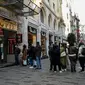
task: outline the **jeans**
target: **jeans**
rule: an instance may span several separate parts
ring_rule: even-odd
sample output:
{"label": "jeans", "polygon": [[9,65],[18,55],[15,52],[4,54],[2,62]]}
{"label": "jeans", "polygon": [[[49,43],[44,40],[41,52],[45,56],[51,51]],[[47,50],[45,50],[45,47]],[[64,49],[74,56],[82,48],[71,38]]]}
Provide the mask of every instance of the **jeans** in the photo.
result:
{"label": "jeans", "polygon": [[33,61],[32,57],[29,57],[29,63],[32,67],[33,65]]}
{"label": "jeans", "polygon": [[37,68],[41,68],[41,58],[40,57],[36,57],[37,64]]}
{"label": "jeans", "polygon": [[19,65],[19,55],[17,54],[15,54],[15,64],[18,65]]}

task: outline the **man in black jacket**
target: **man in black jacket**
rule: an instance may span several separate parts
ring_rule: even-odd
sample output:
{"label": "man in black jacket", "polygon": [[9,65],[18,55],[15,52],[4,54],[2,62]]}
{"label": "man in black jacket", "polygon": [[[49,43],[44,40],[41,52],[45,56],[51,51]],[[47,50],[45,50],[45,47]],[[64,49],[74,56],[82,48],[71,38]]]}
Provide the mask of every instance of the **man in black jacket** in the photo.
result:
{"label": "man in black jacket", "polygon": [[36,50],[36,54],[37,66],[38,69],[41,69],[41,51],[42,49],[38,41],[37,43]]}

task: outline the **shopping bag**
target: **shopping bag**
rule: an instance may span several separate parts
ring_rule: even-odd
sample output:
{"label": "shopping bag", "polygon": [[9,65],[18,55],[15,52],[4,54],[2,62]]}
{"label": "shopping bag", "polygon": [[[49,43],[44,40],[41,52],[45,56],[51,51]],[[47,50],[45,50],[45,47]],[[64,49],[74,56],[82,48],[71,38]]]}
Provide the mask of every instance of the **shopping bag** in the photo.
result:
{"label": "shopping bag", "polygon": [[23,60],[23,65],[27,65],[27,60]]}

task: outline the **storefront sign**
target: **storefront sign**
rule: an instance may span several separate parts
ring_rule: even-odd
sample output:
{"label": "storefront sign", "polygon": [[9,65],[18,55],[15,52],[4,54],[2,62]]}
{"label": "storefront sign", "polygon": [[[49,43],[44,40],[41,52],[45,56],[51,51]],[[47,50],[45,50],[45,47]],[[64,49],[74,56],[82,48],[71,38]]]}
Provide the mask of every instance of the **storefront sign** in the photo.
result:
{"label": "storefront sign", "polygon": [[0,16],[7,18],[16,22],[17,22],[18,19],[17,18],[14,12],[12,12],[2,7],[0,7]]}
{"label": "storefront sign", "polygon": [[46,38],[46,33],[41,31],[41,36],[45,36]]}
{"label": "storefront sign", "polygon": [[17,24],[18,23],[11,21],[10,21],[0,17],[0,27],[3,28],[11,30],[13,30],[17,31],[17,27],[18,29]]}
{"label": "storefront sign", "polygon": [[29,27],[28,26],[28,31],[34,34],[38,33],[37,32],[35,28]]}
{"label": "storefront sign", "polygon": [[22,34],[17,34],[16,39],[17,43],[22,43]]}

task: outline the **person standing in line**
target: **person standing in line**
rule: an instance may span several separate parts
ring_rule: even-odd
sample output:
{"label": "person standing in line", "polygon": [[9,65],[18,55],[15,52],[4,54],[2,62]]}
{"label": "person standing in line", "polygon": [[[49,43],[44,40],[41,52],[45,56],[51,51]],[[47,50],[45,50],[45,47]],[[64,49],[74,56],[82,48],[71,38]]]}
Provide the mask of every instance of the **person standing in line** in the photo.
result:
{"label": "person standing in line", "polygon": [[71,72],[76,72],[76,60],[77,62],[76,56],[77,52],[77,48],[73,45],[74,46],[69,46],[68,53],[70,54],[68,54],[71,66]]}
{"label": "person standing in line", "polygon": [[61,63],[62,71],[66,71],[66,64],[67,60],[65,48],[65,44],[63,42],[60,47],[60,59]]}
{"label": "person standing in line", "polygon": [[57,70],[56,67],[58,64],[59,72],[62,73],[61,69],[60,60],[60,49],[58,45],[54,44],[53,46],[52,53],[52,63],[54,67],[54,72],[58,71]]}
{"label": "person standing in line", "polygon": [[35,47],[31,44],[33,43],[29,43],[28,53],[29,55],[29,60],[30,68],[36,67],[35,63],[36,65],[36,58],[35,51]]}
{"label": "person standing in line", "polygon": [[79,44],[79,49],[78,53],[79,57],[79,62],[82,69],[79,71],[82,72],[84,71],[85,57],[85,53],[83,56],[82,50],[83,52],[83,48],[85,48],[85,45],[82,43]]}
{"label": "person standing in line", "polygon": [[23,53],[22,58],[23,65],[25,65],[26,67],[27,63],[27,49],[25,43],[23,46],[22,55]]}
{"label": "person standing in line", "polygon": [[37,65],[37,69],[41,69],[41,53],[42,49],[38,41],[35,49],[36,51],[36,57]]}
{"label": "person standing in line", "polygon": [[52,43],[50,47],[49,45],[49,50],[48,54],[49,52],[50,64],[50,69],[48,70],[52,71],[53,69],[52,59],[52,55],[53,43]]}
{"label": "person standing in line", "polygon": [[20,63],[19,62],[19,58],[20,50],[17,44],[15,47],[15,65],[19,65]]}

